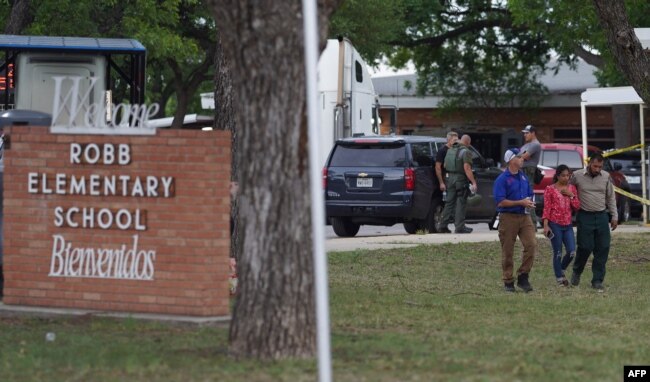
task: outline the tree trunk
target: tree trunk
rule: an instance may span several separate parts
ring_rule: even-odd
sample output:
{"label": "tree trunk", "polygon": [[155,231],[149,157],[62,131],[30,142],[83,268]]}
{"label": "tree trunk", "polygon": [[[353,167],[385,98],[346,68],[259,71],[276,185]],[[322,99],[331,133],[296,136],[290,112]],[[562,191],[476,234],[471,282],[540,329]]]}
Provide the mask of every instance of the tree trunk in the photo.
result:
{"label": "tree trunk", "polygon": [[[237,132],[235,120],[236,113],[233,101],[233,88],[229,65],[223,51],[220,32],[218,32],[215,53],[215,72],[214,76],[215,88],[214,94],[215,112],[215,117],[213,127],[220,130],[229,130],[231,134],[231,181],[238,183],[237,146]],[[236,258],[239,247],[239,232],[238,191],[231,193],[231,256]]]}
{"label": "tree trunk", "polygon": [[612,115],[614,134],[615,139],[614,148],[624,148],[636,144],[640,142],[639,119],[639,109],[638,105],[612,105]]}
{"label": "tree trunk", "polygon": [[29,0],[17,0],[13,2],[10,14],[5,27],[4,33],[18,35],[22,33],[22,32],[33,19],[33,15],[30,4],[32,2]]}
{"label": "tree trunk", "polygon": [[[236,160],[239,164],[239,196],[240,246],[238,255],[239,293],[235,303],[230,331],[230,353],[236,357],[254,357],[264,359],[277,359],[289,357],[309,357],[314,355],[316,342],[316,319],[315,315],[307,142],[302,14],[301,1],[210,0],[209,4],[221,34],[224,54],[229,60],[237,112],[235,122],[237,127]],[[332,11],[331,2],[321,1],[319,10],[324,22]]]}
{"label": "tree trunk", "polygon": [[194,94],[196,92],[194,90],[185,88],[176,88],[176,108],[170,128],[173,129],[181,129],[183,125],[184,117],[187,110],[190,94]]}
{"label": "tree trunk", "polygon": [[597,14],[607,37],[608,45],[614,56],[617,67],[626,77],[646,104],[650,104],[650,58],[647,52],[642,47],[629,21],[623,0],[593,0]]}

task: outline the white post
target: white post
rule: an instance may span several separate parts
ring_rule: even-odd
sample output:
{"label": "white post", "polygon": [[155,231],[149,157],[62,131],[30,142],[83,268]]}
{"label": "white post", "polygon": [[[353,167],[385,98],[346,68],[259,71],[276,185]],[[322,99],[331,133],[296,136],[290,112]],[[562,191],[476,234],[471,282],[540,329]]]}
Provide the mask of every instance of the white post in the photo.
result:
{"label": "white post", "polygon": [[582,134],[583,156],[583,169],[585,166],[584,160],[586,160],[588,156],[587,141],[587,127],[586,104],[583,100],[581,103],[581,108],[582,130]]}
{"label": "white post", "polygon": [[324,202],[320,164],[321,158],[318,140],[318,125],[319,117],[317,90],[318,30],[316,0],[302,0],[306,74],[306,92],[308,118],[310,181],[312,206],[311,210],[313,237],[313,249],[316,303],[317,335],[319,382],[331,382],[332,378],[331,363],[329,311],[327,261],[324,245],[324,227],[325,223]]}
{"label": "white post", "polygon": [[[640,141],[643,146],[641,150],[641,175],[642,195],[643,199],[647,199],[647,173],[645,140],[644,113],[644,104],[640,104],[639,107],[640,129]],[[642,203],[642,211],[643,223],[646,224],[648,223],[648,206],[644,203]]]}

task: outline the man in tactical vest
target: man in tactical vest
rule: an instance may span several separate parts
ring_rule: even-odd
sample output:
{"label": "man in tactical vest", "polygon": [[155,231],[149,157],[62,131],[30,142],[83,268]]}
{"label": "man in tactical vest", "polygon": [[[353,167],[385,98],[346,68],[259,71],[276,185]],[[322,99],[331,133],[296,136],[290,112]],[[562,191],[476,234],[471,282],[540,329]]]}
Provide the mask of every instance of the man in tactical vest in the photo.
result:
{"label": "man in tactical vest", "polygon": [[453,144],[446,154],[444,164],[447,175],[446,187],[447,193],[447,200],[444,208],[442,221],[436,230],[441,233],[449,233],[447,226],[451,221],[453,213],[455,229],[455,233],[470,233],[474,230],[465,226],[465,219],[467,200],[470,192],[475,193],[477,190],[477,184],[472,171],[472,158],[470,150],[467,148],[471,143],[471,139],[469,135],[463,135],[460,140]]}

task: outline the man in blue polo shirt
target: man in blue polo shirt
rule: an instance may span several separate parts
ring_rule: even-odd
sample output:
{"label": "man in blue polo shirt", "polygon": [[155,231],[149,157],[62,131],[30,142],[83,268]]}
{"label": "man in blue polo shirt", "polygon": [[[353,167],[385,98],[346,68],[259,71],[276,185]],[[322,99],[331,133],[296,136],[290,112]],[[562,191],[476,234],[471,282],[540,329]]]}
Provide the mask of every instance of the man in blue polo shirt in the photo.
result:
{"label": "man in blue polo shirt", "polygon": [[537,249],[537,244],[534,226],[529,213],[535,206],[533,199],[533,191],[529,184],[528,179],[522,170],[524,161],[517,148],[506,150],[504,157],[507,167],[503,173],[498,176],[494,183],[493,193],[499,215],[499,236],[502,252],[502,276],[506,292],[515,292],[513,271],[514,265],[514,245],[518,236],[523,246],[523,254],[522,263],[517,272],[517,286],[526,292],[533,291],[528,279]]}

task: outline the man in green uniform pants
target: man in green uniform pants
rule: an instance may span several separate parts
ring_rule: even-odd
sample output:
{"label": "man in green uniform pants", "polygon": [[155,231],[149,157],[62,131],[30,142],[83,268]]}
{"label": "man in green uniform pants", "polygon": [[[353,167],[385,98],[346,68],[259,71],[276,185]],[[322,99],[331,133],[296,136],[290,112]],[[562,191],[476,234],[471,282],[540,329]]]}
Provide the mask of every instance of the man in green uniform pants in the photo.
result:
{"label": "man in green uniform pants", "polygon": [[599,292],[604,292],[603,284],[605,276],[611,237],[610,230],[616,230],[618,223],[617,209],[614,191],[609,174],[603,170],[604,157],[600,154],[594,154],[590,159],[586,169],[575,171],[570,181],[577,188],[581,206],[576,216],[577,230],[577,250],[571,280],[572,286],[578,286],[580,282],[580,277],[591,253],[593,252],[592,273],[592,288]]}
{"label": "man in green uniform pants", "polygon": [[465,226],[465,219],[467,200],[470,190],[470,183],[474,193],[477,189],[477,184],[472,171],[472,158],[470,150],[466,148],[471,145],[471,139],[469,135],[463,135],[460,140],[453,144],[446,154],[444,163],[447,174],[446,188],[447,190],[447,200],[443,212],[443,218],[439,227],[437,227],[438,232],[443,232],[448,231],[447,226],[454,215],[455,233],[470,233],[474,230]]}

